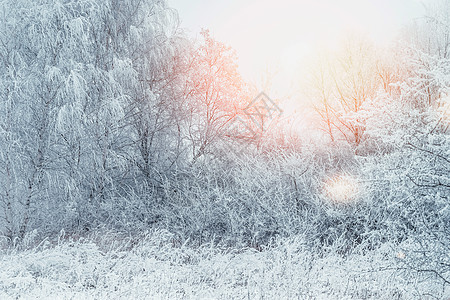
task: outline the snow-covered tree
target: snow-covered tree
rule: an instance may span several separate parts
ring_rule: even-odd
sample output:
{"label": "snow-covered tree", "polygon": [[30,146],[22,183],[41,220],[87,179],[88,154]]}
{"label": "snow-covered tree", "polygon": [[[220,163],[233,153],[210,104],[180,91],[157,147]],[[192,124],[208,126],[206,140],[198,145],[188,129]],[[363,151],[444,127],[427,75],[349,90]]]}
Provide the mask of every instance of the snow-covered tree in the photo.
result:
{"label": "snow-covered tree", "polygon": [[207,30],[201,32],[203,40],[194,52],[192,57],[189,78],[189,89],[188,93],[191,100],[189,116],[188,133],[188,139],[191,145],[193,162],[205,154],[211,152],[211,145],[223,134],[226,127],[237,113],[244,108],[248,98],[245,94],[244,84],[238,72],[235,55],[231,48],[213,38]]}
{"label": "snow-covered tree", "polygon": [[[66,215],[68,220],[74,220],[87,226],[93,221],[88,215],[99,217],[95,211],[116,193],[121,182],[133,168],[137,158],[130,156],[134,149],[138,150],[133,128],[137,127],[134,108],[139,101],[150,103],[160,97],[160,91],[170,80],[170,70],[160,71],[160,66],[171,67],[167,62],[178,55],[173,52],[177,25],[176,16],[163,1],[100,1],[94,0],[76,1],[49,0],[36,2],[20,1],[1,1],[0,12],[3,20],[0,26],[0,60],[1,92],[0,111],[6,118],[1,118],[0,159],[3,174],[0,179],[4,221],[2,231],[11,240],[16,237],[22,240],[30,225],[48,230],[57,225],[52,222],[64,222],[64,218],[51,219],[52,215]],[[156,119],[155,111],[138,111],[141,116]],[[158,81],[160,90],[151,88],[152,81]]]}

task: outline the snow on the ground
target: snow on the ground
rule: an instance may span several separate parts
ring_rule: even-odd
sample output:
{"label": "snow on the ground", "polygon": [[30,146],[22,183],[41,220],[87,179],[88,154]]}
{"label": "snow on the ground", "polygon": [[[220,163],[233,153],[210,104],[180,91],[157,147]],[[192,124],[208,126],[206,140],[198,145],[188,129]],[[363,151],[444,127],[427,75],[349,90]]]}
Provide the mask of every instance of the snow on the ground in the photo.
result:
{"label": "snow on the ground", "polygon": [[261,252],[251,249],[228,249],[207,245],[195,248],[177,244],[167,232],[155,232],[138,241],[131,239],[121,241],[105,238],[100,242],[92,240],[73,241],[66,239],[55,244],[46,241],[29,251],[4,250],[0,255],[0,299],[425,299],[431,295],[444,298],[446,292],[438,282],[421,280],[416,276],[397,270],[401,259],[391,246],[367,254],[353,255],[345,259],[333,254],[320,256],[305,249],[300,238],[281,241]]}

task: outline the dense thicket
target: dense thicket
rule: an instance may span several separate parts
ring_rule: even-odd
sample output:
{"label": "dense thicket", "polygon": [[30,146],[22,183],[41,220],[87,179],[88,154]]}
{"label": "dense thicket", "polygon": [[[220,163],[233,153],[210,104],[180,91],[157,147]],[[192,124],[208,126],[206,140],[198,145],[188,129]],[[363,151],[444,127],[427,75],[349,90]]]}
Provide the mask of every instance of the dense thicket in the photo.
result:
{"label": "dense thicket", "polygon": [[[203,41],[196,43],[190,41],[180,33],[175,12],[162,1],[43,1],[33,2],[1,1],[2,22],[0,32],[1,115],[1,166],[2,232],[10,242],[17,238],[22,239],[29,230],[37,229],[42,232],[51,232],[60,227],[70,226],[76,229],[88,229],[104,223],[133,222],[137,218],[148,224],[154,223],[153,208],[167,196],[164,187],[166,180],[172,178],[172,172],[192,163],[211,151],[213,142],[220,136],[225,124],[230,120],[244,97],[243,83],[239,79],[231,50],[210,37],[208,32],[203,32]],[[140,200],[135,203],[124,203],[135,198]]]}

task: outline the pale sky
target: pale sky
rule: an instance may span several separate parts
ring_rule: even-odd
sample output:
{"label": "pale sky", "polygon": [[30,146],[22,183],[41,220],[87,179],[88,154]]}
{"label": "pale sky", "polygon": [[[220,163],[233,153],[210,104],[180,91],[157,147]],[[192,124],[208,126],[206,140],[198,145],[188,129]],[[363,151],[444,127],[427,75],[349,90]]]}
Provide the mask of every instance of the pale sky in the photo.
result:
{"label": "pale sky", "polygon": [[387,43],[395,38],[397,33],[403,25],[423,14],[424,7],[421,0],[317,0],[313,1],[299,0],[191,0],[169,0],[169,5],[178,10],[181,26],[189,30],[192,36],[197,36],[202,27],[209,29],[214,37],[235,49],[238,55],[240,70],[246,80],[257,83],[267,65],[273,70],[277,70],[276,81],[273,93],[278,97],[283,97],[283,92],[297,80],[294,75],[302,66],[302,61],[311,54],[319,47],[332,47],[343,34],[349,31],[366,35],[376,43]]}

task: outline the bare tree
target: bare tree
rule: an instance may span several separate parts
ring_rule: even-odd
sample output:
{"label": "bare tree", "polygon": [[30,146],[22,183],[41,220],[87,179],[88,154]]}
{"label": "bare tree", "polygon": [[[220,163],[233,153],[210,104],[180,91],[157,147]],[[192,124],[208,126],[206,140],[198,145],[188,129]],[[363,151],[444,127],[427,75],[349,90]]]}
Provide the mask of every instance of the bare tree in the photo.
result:
{"label": "bare tree", "polygon": [[237,70],[234,52],[228,47],[222,43],[215,40],[210,36],[209,32],[205,30],[201,32],[203,40],[202,43],[195,51],[192,60],[192,64],[190,76],[190,90],[188,94],[191,98],[190,115],[190,121],[188,127],[188,135],[192,148],[192,156],[194,161],[210,151],[211,144],[223,133],[226,126],[233,118],[242,107],[243,109],[246,99],[243,94],[244,86],[243,82]]}
{"label": "bare tree", "polygon": [[315,108],[325,125],[325,130],[332,140],[336,140],[336,132],[351,144],[358,145],[361,143],[364,132],[364,119],[360,115],[363,105],[367,100],[375,98],[380,84],[380,80],[377,75],[376,70],[376,53],[370,43],[363,39],[356,37],[349,37],[344,43],[340,51],[335,53],[326,59],[321,61],[311,77],[313,82],[312,86],[315,91]]}

